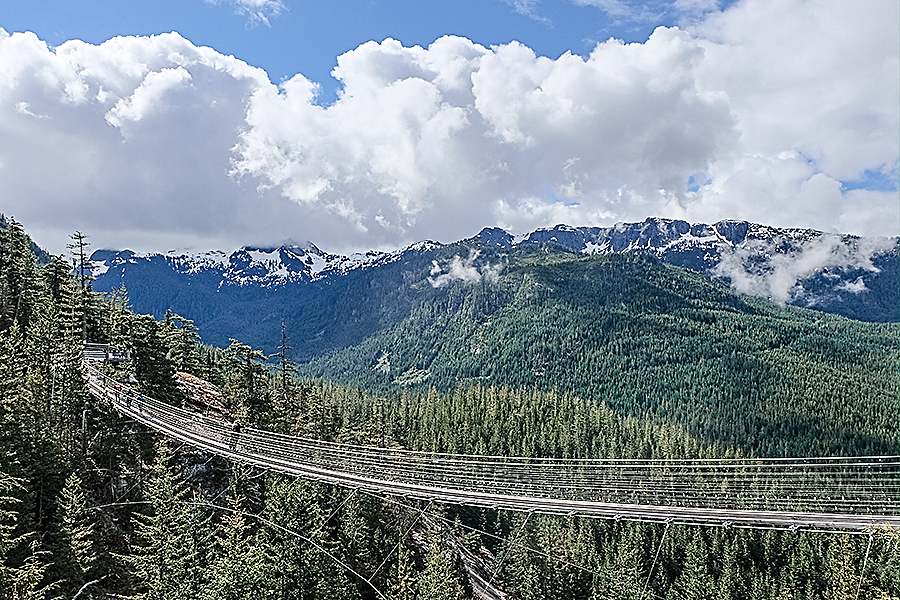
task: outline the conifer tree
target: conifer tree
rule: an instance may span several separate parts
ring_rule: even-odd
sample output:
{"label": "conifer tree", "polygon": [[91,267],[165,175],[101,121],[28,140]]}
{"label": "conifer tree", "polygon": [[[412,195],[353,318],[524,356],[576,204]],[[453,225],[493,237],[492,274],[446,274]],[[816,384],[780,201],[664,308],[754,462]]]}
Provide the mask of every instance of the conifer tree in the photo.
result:
{"label": "conifer tree", "polygon": [[199,366],[198,348],[200,340],[198,330],[192,321],[174,313],[169,309],[165,315],[162,325],[164,341],[168,348],[168,357],[173,364],[174,368],[180,371],[192,372],[197,370]]}
{"label": "conifer tree", "polygon": [[137,515],[133,553],[128,557],[137,588],[137,597],[141,600],[194,600],[199,597],[203,589],[208,537],[204,532],[205,523],[196,508],[189,504],[190,497],[188,488],[172,470],[173,453],[165,442],[160,442],[156,449],[156,457],[145,492],[149,505],[147,511]]}
{"label": "conifer tree", "polygon": [[303,407],[298,405],[296,394],[296,386],[294,382],[296,371],[294,364],[288,359],[290,348],[288,341],[286,324],[282,320],[281,327],[281,342],[277,349],[276,357],[278,361],[278,366],[276,392],[273,399],[274,418],[271,425],[279,431],[290,432],[297,417],[303,411]]}
{"label": "conifer tree", "polygon": [[27,404],[25,380],[27,369],[24,341],[18,323],[13,323],[6,331],[0,332],[0,400],[8,411],[12,412],[20,409]]}
{"label": "conifer tree", "polygon": [[393,577],[390,583],[390,592],[391,600],[418,600],[415,566],[412,553],[406,543],[401,543],[398,548]]}
{"label": "conifer tree", "polygon": [[[523,546],[529,542],[528,531],[522,531],[516,539],[512,537],[514,533],[507,537],[497,556],[503,558],[502,574],[498,579],[504,583],[500,588],[510,592],[515,600],[541,600],[542,595],[538,565],[533,560],[533,556]],[[519,531],[521,521],[516,521],[513,526],[513,531]]]}
{"label": "conifer tree", "polygon": [[0,472],[0,600],[6,600],[7,596],[1,590],[11,590],[14,581],[16,572],[13,566],[13,553],[20,541],[16,533],[18,514],[17,508],[22,502],[14,495],[22,489],[22,484],[7,474]]}
{"label": "conifer tree", "polygon": [[841,535],[834,540],[835,544],[826,564],[826,571],[827,587],[824,600],[843,600],[847,598],[852,598],[859,583],[859,565],[856,560],[857,554],[851,536]]}
{"label": "conifer tree", "polygon": [[89,249],[88,237],[80,231],[76,231],[71,234],[68,248],[71,252],[73,256],[74,268],[83,295],[88,291],[90,282],[92,278],[88,261],[88,247]]}
{"label": "conifer tree", "polygon": [[149,397],[177,404],[181,398],[181,393],[175,381],[175,366],[168,356],[168,350],[162,334],[162,327],[150,315],[132,315],[131,320],[131,329],[132,333],[130,342],[135,375],[143,390]]}
{"label": "conifer tree", "polygon": [[265,537],[266,553],[265,570],[268,574],[266,587],[273,598],[280,600],[353,600],[360,597],[358,588],[347,572],[320,550],[325,549],[337,557],[346,559],[341,541],[330,536],[335,527],[324,524],[325,516],[322,503],[321,484],[302,481],[277,480],[270,485],[264,514],[266,518],[291,531],[296,532],[313,541],[312,545],[285,531],[273,528],[267,529]]}
{"label": "conifer tree", "polygon": [[229,345],[224,354],[227,367],[224,389],[226,396],[230,401],[230,409],[232,418],[245,423],[259,423],[265,416],[265,412],[268,407],[268,400],[263,367],[266,358],[263,353],[235,340],[231,340]]}
{"label": "conifer tree", "polygon": [[737,545],[734,540],[730,538],[726,538],[724,542],[724,552],[722,558],[721,572],[717,587],[717,600],[740,600],[741,596],[739,596],[744,587],[741,583],[741,567],[738,560],[737,549]]}
{"label": "conifer tree", "polygon": [[714,596],[714,588],[709,566],[705,543],[700,534],[694,531],[686,548],[686,554],[682,570],[667,596],[667,600],[711,600]]}
{"label": "conifer tree", "polygon": [[597,596],[606,600],[625,600],[638,597],[643,589],[643,582],[639,574],[640,556],[640,548],[636,539],[637,532],[633,528],[621,530],[617,541],[609,540],[609,550],[604,561],[602,580],[597,587]]}
{"label": "conifer tree", "polygon": [[130,313],[128,293],[126,289],[121,287],[113,290],[107,294],[105,304],[107,308],[105,317],[106,333],[106,337],[109,342],[119,348],[126,348],[129,330],[129,317]]}
{"label": "conifer tree", "polygon": [[900,598],[900,532],[894,532],[885,536],[884,543],[883,563],[884,567],[881,575],[882,587],[885,591],[885,595],[895,598]]}
{"label": "conifer tree", "polygon": [[427,598],[431,600],[463,600],[465,597],[463,588],[459,581],[454,562],[451,561],[439,535],[433,532],[430,536],[429,545],[424,563],[424,567],[419,576],[417,584],[420,598]]}
{"label": "conifer tree", "polygon": [[30,550],[23,564],[15,572],[12,587],[11,600],[56,600],[61,598],[57,593],[59,586],[58,582],[48,581],[47,574],[50,563],[50,553],[42,549],[38,540],[33,538],[29,546]]}
{"label": "conifer tree", "polygon": [[[338,526],[340,538],[343,540],[341,552],[353,557],[354,563],[362,569],[371,570],[377,568],[377,560],[371,551],[373,547],[372,541],[373,537],[372,524],[368,516],[375,514],[374,504],[367,502],[365,497],[356,494],[347,501],[343,506],[340,513],[332,519]],[[345,498],[344,494],[333,495],[332,504],[338,505]]]}
{"label": "conifer tree", "polygon": [[314,585],[314,575],[308,568],[308,552],[316,552],[299,538],[288,532],[309,533],[309,522],[306,518],[301,489],[303,482],[279,477],[271,477],[266,486],[267,490],[263,515],[267,521],[275,523],[278,527],[266,526],[261,537],[265,554],[264,568],[266,587],[269,596],[274,600],[305,600],[310,597],[310,591]]}
{"label": "conifer tree", "polygon": [[242,600],[255,597],[262,588],[264,568],[263,554],[253,533],[243,514],[243,506],[239,493],[233,483],[228,504],[230,510],[223,515],[212,548],[212,560],[208,570],[208,582],[203,596],[209,600]]}
{"label": "conifer tree", "polygon": [[56,564],[64,575],[66,591],[74,593],[90,580],[97,562],[99,549],[96,542],[94,520],[96,516],[89,513],[87,496],[84,491],[82,481],[77,473],[72,473],[67,479],[60,495],[59,508],[61,522],[59,526],[59,548],[56,554]]}

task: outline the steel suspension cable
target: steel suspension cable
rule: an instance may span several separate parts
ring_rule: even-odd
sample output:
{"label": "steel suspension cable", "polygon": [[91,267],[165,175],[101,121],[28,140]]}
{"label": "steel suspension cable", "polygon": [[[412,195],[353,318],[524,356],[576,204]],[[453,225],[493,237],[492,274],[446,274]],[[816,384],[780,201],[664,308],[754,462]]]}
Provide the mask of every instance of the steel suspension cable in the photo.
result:
{"label": "steel suspension cable", "polygon": [[[551,515],[576,511],[586,516],[628,518],[658,522],[663,518],[741,526],[814,527],[861,529],[880,523],[900,526],[900,456],[769,459],[566,459],[465,455],[380,448],[307,439],[249,428],[246,432],[229,429],[223,422],[137,394],[86,364],[89,391],[99,398],[110,401],[117,410],[167,435],[225,457],[284,472],[353,487],[363,486],[393,494],[409,494],[425,499],[520,509],[532,505]],[[822,512],[794,512],[796,506],[813,506]]]}

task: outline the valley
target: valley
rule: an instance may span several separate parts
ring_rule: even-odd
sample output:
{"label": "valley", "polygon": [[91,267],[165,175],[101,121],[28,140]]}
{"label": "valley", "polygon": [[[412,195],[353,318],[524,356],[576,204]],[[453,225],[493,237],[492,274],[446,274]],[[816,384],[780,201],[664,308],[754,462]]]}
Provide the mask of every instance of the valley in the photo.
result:
{"label": "valley", "polygon": [[900,1],[888,0],[466,0],[460,2],[248,0],[127,2],[3,0],[0,12],[0,600],[900,600]]}

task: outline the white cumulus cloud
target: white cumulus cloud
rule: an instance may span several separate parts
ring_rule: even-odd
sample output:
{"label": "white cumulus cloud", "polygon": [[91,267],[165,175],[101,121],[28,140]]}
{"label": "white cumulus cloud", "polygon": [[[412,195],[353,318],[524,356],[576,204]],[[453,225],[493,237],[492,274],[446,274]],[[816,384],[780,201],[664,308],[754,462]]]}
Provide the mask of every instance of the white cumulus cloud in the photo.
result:
{"label": "white cumulus cloud", "polygon": [[183,67],[166,68],[148,73],[141,83],[130,96],[119,99],[113,107],[106,113],[106,119],[111,125],[121,128],[128,121],[140,121],[148,114],[162,106],[166,106],[166,95],[171,91],[189,83],[191,79],[190,73]]}
{"label": "white cumulus cloud", "polygon": [[623,216],[640,214],[634,208],[647,198],[653,212],[669,201],[674,191],[660,202],[660,190],[682,189],[687,173],[702,170],[737,139],[727,105],[719,95],[700,92],[689,73],[703,52],[683,31],[661,28],[644,44],[603,43],[586,59],[568,53],[553,61],[518,43],[488,49],[458,37],[443,37],[426,48],[404,46],[393,40],[366,44],[340,57],[334,74],[344,85],[339,101],[325,108],[314,103],[316,87],[300,75],[280,86],[261,89],[253,95],[235,161],[236,173],[253,177],[300,204],[325,207],[342,214],[373,236],[398,237],[444,229],[442,237],[465,234],[495,220],[507,205],[538,197],[548,206],[563,200],[589,208]]}
{"label": "white cumulus cloud", "polygon": [[[755,0],[716,10],[716,2],[679,2],[679,9],[703,14],[684,28],[659,28],[643,43],[601,42],[586,56],[543,57],[519,42],[487,47],[461,37],[443,37],[422,48],[390,40],[364,43],[337,58],[338,98],[327,106],[317,101],[318,85],[301,74],[274,84],[263,70],[172,33],[147,37],[119,37],[97,45],[74,40],[52,48],[32,33],[0,33],[0,189],[5,207],[55,250],[63,247],[64,232],[76,228],[91,232],[97,245],[163,249],[172,246],[265,243],[287,239],[312,239],[333,251],[400,246],[419,239],[457,240],[491,224],[522,230],[559,223],[602,225],[657,216],[703,221],[732,218],[861,234],[896,235],[900,211],[893,192],[848,188],[843,182],[861,180],[874,171],[897,175],[900,92],[897,23],[900,6],[892,0],[872,0],[864,12],[837,0]],[[279,1],[246,0],[242,5],[269,18],[285,8]]]}

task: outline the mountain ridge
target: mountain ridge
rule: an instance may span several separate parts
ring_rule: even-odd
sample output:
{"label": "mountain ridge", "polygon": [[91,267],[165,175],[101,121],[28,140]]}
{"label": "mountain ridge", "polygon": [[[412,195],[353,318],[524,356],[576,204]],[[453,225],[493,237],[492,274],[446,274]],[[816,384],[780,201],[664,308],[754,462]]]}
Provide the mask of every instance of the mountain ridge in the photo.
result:
{"label": "mountain ridge", "polygon": [[892,247],[900,241],[900,236],[885,238],[868,238],[864,236],[826,232],[812,228],[776,227],[741,220],[725,219],[710,224],[652,217],[638,222],[622,222],[608,227],[588,226],[572,226],[565,224],[538,228],[528,233],[516,235],[500,227],[485,227],[477,235],[454,242],[443,243],[430,240],[417,241],[394,251],[382,251],[372,250],[344,255],[325,251],[311,241],[286,243],[275,245],[245,245],[228,253],[219,249],[197,251],[188,249],[163,252],[138,253],[131,250],[98,249],[90,256],[93,262],[102,263],[115,256],[146,258],[157,256],[173,259],[185,259],[202,265],[204,261],[223,264],[236,254],[254,254],[252,261],[262,262],[255,254],[270,254],[278,250],[297,256],[312,256],[347,264],[352,268],[373,263],[381,258],[394,257],[408,251],[418,251],[469,243],[475,243],[505,249],[521,246],[555,245],[560,249],[589,254],[666,248],[674,242],[719,243],[734,246],[753,240],[777,240],[782,246],[781,250],[791,249],[790,244],[798,244],[821,238],[838,239],[845,243],[865,239],[879,239],[892,240]]}
{"label": "mountain ridge", "polygon": [[[506,254],[518,252],[567,252],[585,255],[634,254],[650,255],[666,263],[696,271],[731,284],[737,291],[768,298],[782,304],[794,304],[868,321],[900,321],[900,279],[899,238],[871,238],[799,228],[780,228],[739,220],[722,220],[709,225],[673,219],[649,218],[641,222],[622,223],[607,227],[574,227],[562,224],[538,229],[518,236],[498,227],[486,227],[472,237],[448,244],[425,240],[392,252],[374,251],[345,255],[327,252],[312,242],[245,246],[229,253],[219,250],[139,254],[129,250],[96,250],[91,257],[91,269],[98,291],[135,286],[136,272],[165,281],[179,278],[190,284],[220,291],[235,287],[272,293],[326,283],[360,271],[383,268],[416,255],[425,255],[431,265],[468,253],[470,259],[480,254]],[[146,311],[159,315],[160,303],[149,303]]]}
{"label": "mountain ridge", "polygon": [[[515,389],[549,389],[605,401],[617,412],[680,422],[696,420],[699,415],[728,415],[727,419],[708,418],[691,433],[762,455],[783,455],[790,450],[773,446],[764,431],[775,439],[786,439],[813,454],[829,456],[844,447],[864,445],[875,454],[897,445],[892,426],[897,388],[898,325],[856,321],[816,311],[779,306],[761,299],[742,295],[705,276],[640,255],[612,254],[598,257],[539,253],[512,256],[501,274],[478,286],[462,279],[436,289],[429,284],[413,286],[411,302],[373,330],[332,351],[320,353],[298,367],[303,375],[348,383],[390,395],[409,389],[455,390],[461,386],[500,385]],[[870,415],[878,430],[851,433],[847,424],[862,414]],[[868,401],[844,401],[857,393]],[[363,306],[375,305],[366,297]]]}

